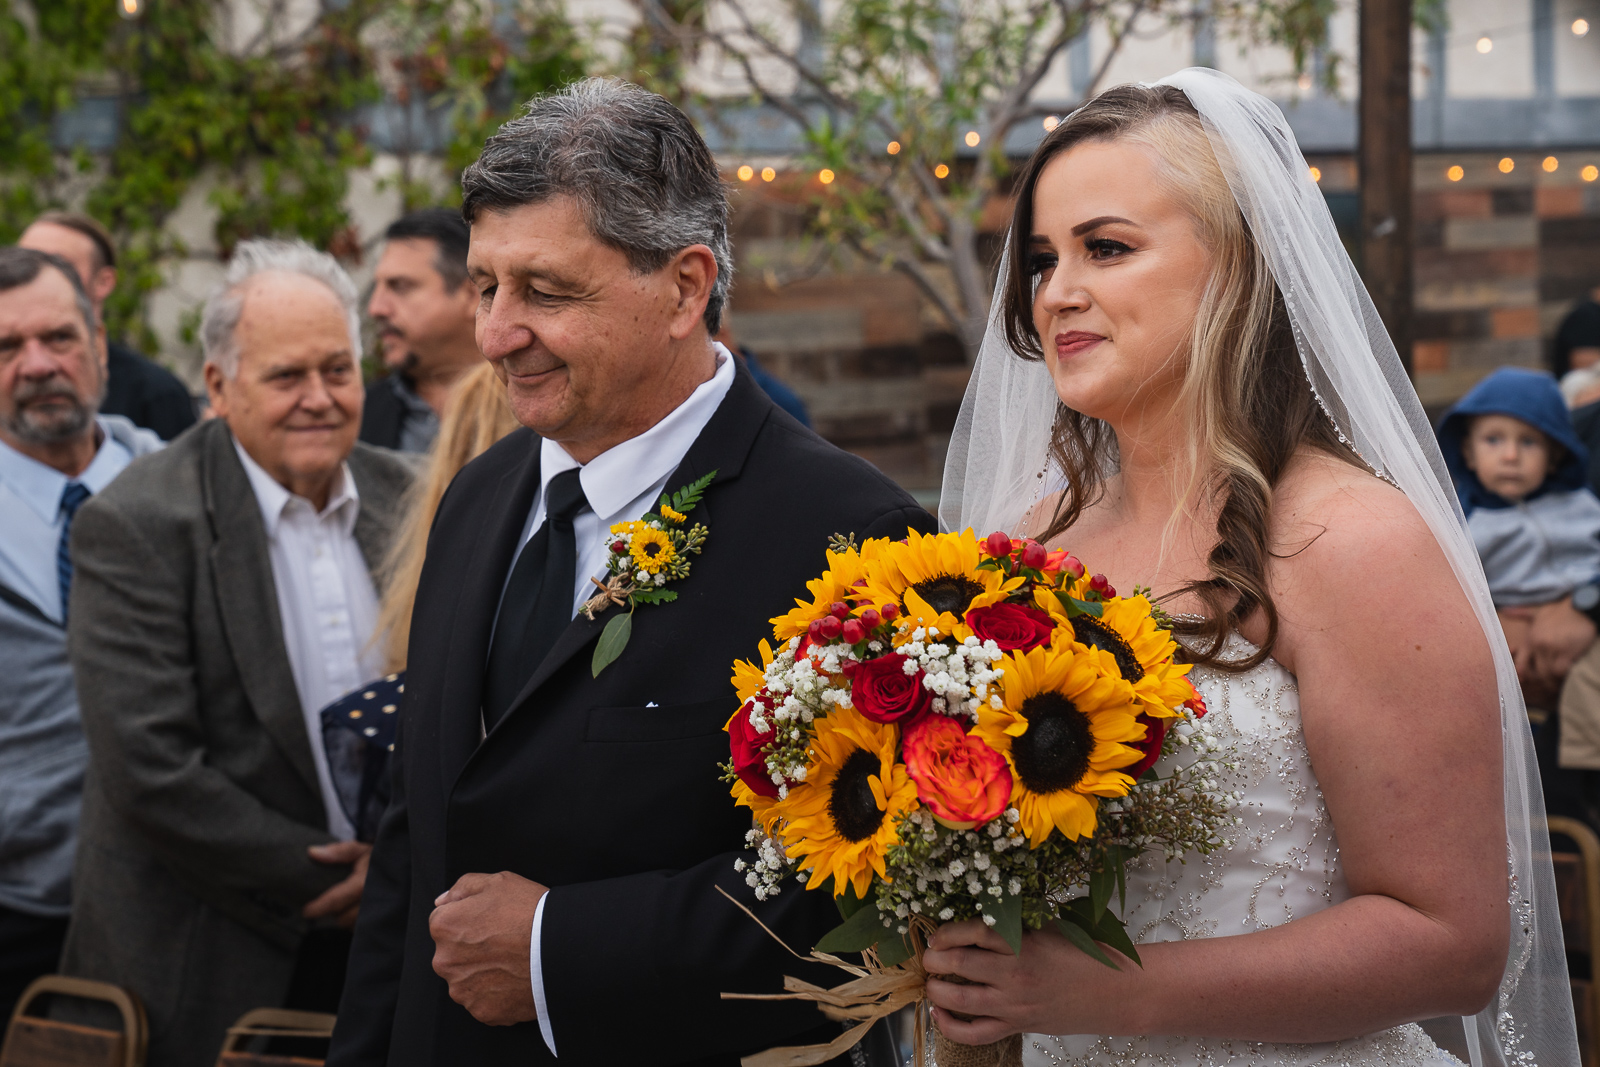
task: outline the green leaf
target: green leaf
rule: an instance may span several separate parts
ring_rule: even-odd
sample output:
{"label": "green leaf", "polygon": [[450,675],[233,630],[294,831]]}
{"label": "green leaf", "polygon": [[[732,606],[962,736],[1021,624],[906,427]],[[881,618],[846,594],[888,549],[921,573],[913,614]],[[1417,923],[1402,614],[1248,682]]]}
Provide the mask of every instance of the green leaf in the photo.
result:
{"label": "green leaf", "polygon": [[652,604],[670,603],[678,598],[677,592],[663,588],[647,590],[636,590],[630,595],[635,604]]}
{"label": "green leaf", "polygon": [[1128,857],[1121,846],[1112,846],[1110,860],[1114,865],[1116,874],[1119,905],[1119,911],[1126,911],[1126,865],[1128,861]]}
{"label": "green leaf", "polygon": [[1115,890],[1117,880],[1115,868],[1109,863],[1091,876],[1089,885],[1090,893],[1089,898],[1092,910],[1091,921],[1097,924],[1106,912],[1112,894]]}
{"label": "green leaf", "polygon": [[816,945],[817,950],[832,954],[844,952],[859,952],[872,947],[892,932],[882,924],[878,910],[875,905],[861,908],[843,923],[826,934]]}
{"label": "green leaf", "polygon": [[[708,474],[698,479],[674,493],[670,502],[672,507],[679,512],[686,514],[699,502],[705,489],[717,475],[718,471],[714,470]],[[667,502],[664,495],[663,503]]]}
{"label": "green leaf", "polygon": [[877,948],[879,963],[885,967],[894,967],[910,958],[914,954],[908,937],[904,935],[897,935],[891,931],[886,931],[883,939],[878,944]]}
{"label": "green leaf", "polygon": [[996,920],[994,928],[1006,941],[1012,949],[1014,954],[1020,955],[1022,932],[1022,901],[1020,897],[1007,895],[994,902],[986,901],[984,905],[986,913],[994,916]]}
{"label": "green leaf", "polygon": [[1093,931],[1094,939],[1115,949],[1142,967],[1142,962],[1122,920],[1108,910]]}
{"label": "green leaf", "polygon": [[1101,617],[1103,610],[1102,603],[1080,600],[1060,591],[1055,594],[1063,606],[1069,619],[1081,614],[1086,614],[1096,618]]}
{"label": "green leaf", "polygon": [[[869,903],[855,894],[854,885],[846,884],[844,894],[834,896],[834,900],[842,918],[848,920]],[[831,892],[833,888],[833,880],[831,876],[824,885],[819,887],[820,891]]]}
{"label": "green leaf", "polygon": [[1073,913],[1065,913],[1053,921],[1055,928],[1086,954],[1107,966],[1115,968],[1111,960],[1099,947],[1091,936],[1075,921],[1076,917]]}
{"label": "green leaf", "polygon": [[597,644],[591,664],[592,676],[597,678],[599,674],[622,654],[631,636],[631,625],[632,613],[618,614],[606,625]]}

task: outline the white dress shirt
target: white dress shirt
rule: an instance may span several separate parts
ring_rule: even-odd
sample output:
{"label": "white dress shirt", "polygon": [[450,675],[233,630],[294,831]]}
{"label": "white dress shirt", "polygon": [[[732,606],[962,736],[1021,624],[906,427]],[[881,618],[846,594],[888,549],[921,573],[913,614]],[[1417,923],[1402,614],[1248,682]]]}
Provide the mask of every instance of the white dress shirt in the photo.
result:
{"label": "white dress shirt", "polygon": [[339,840],[352,840],[356,834],[333,786],[322,738],[321,709],[382,673],[382,658],[371,640],[378,616],[378,601],[367,563],[353,534],[361,503],[347,464],[342,465],[326,506],[319,514],[309,500],[293,494],[267,473],[235,440],[235,446],[261,510],[267,535],[284,641],[299,698],[327,818],[328,831]]}
{"label": "white dress shirt", "polygon": [[[668,480],[722,402],[734,380],[736,362],[725,347],[715,343],[717,365],[714,375],[700,386],[679,406],[649,430],[617,445],[581,465],[558,444],[548,439],[541,441],[540,487],[523,528],[518,554],[544,523],[546,494],[550,480],[559,473],[578,468],[580,483],[589,506],[574,517],[574,533],[578,554],[572,616],[597,590],[590,578],[604,579],[612,524],[636,520],[654,507]],[[530,952],[530,974],[541,1035],[554,1056],[556,1048],[546,1002],[541,963],[541,931],[548,891],[539,901],[533,923]]]}
{"label": "white dress shirt", "polygon": [[0,581],[28,599],[49,618],[58,622],[65,620],[57,569],[57,555],[65,516],[61,509],[62,492],[70,481],[82,484],[92,495],[100,492],[131,462],[134,454],[101,425],[103,440],[91,462],[78,476],[69,478],[61,472],[0,442],[0,515],[6,516],[0,526]]}

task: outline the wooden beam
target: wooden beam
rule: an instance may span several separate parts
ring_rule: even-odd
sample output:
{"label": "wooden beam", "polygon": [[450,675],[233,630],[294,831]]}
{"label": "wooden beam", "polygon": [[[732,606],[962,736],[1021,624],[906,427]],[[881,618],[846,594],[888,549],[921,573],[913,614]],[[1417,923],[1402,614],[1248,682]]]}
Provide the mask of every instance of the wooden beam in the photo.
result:
{"label": "wooden beam", "polygon": [[1362,222],[1361,271],[1369,291],[1408,372],[1412,369],[1413,264],[1413,177],[1411,79],[1411,0],[1360,0],[1360,80],[1358,154]]}

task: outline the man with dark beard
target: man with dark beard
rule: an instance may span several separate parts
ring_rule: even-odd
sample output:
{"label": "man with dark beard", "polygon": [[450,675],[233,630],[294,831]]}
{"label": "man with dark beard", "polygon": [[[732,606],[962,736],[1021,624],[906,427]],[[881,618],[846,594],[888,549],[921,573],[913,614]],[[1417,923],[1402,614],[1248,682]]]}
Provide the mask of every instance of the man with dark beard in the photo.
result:
{"label": "man with dark beard", "polygon": [[0,1018],[5,1018],[31,979],[55,971],[67,925],[82,783],[87,755],[66,647],[66,603],[73,570],[66,547],[77,507],[111,482],[136,456],[162,447],[157,436],[118,416],[95,416],[107,383],[98,354],[97,316],[74,268],[58,256],[20,248],[0,248],[0,515],[0,672],[9,682],[0,694],[0,881]]}
{"label": "man with dark beard", "polygon": [[386,232],[387,244],[374,271],[374,286],[367,310],[377,328],[383,361],[393,372],[368,387],[359,439],[371,444],[416,453],[429,451],[452,388],[462,375],[483,361],[474,336],[478,292],[467,280],[468,227],[458,212],[440,207],[411,212],[392,223]]}

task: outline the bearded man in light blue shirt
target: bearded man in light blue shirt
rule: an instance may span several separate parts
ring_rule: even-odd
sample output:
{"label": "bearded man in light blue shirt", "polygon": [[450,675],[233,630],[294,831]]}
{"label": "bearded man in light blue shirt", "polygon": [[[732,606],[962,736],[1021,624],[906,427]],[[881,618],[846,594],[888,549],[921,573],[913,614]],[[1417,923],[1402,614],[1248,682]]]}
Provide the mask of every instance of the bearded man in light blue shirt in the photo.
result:
{"label": "bearded man in light blue shirt", "polygon": [[136,456],[161,448],[160,438],[117,416],[95,416],[106,383],[97,348],[97,319],[75,270],[57,256],[30,250],[0,247],[0,516],[0,675],[9,681],[0,694],[0,1018],[7,1018],[15,1001],[32,978],[55,970],[71,904],[70,887],[86,753],[66,645],[67,594],[73,572],[67,548],[70,526],[80,504],[109,484]]}

